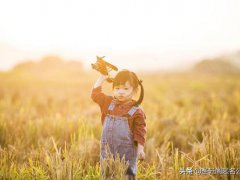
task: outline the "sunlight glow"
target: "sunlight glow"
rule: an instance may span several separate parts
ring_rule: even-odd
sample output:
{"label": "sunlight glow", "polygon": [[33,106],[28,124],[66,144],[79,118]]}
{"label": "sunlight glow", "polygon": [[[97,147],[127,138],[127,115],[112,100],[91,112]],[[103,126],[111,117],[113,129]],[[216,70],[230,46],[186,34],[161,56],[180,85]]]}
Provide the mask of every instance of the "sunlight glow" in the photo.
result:
{"label": "sunlight glow", "polygon": [[[11,59],[8,63],[2,61],[8,61],[5,51],[0,49],[0,69],[22,60],[18,58],[36,57],[48,53],[60,54],[64,57],[74,57],[79,58],[88,63],[97,55],[105,55],[117,63],[127,62],[131,61],[133,67],[137,61],[141,60],[142,64],[139,68],[170,67],[181,64],[182,60],[192,61],[207,56],[237,50],[240,48],[240,4],[238,0],[203,0],[199,1],[189,0],[170,0],[166,1],[162,0],[125,0],[119,1],[105,0],[99,1],[91,0],[87,1],[73,0],[43,0],[39,1],[27,0],[18,1],[16,0],[10,0],[0,2],[0,45],[6,43],[18,49],[26,52],[24,56],[19,56]],[[5,53],[5,60],[1,55]]]}

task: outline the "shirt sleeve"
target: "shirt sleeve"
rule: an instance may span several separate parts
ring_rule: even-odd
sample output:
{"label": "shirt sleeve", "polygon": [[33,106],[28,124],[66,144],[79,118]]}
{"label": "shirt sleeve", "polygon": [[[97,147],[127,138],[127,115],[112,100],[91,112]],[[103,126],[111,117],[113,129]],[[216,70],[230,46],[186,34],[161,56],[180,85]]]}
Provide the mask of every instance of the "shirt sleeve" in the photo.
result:
{"label": "shirt sleeve", "polygon": [[104,106],[104,105],[109,98],[110,100],[109,96],[105,95],[102,91],[102,87],[100,86],[96,88],[93,88],[92,90],[91,97],[94,102],[96,102],[100,107],[102,111]]}
{"label": "shirt sleeve", "polygon": [[134,122],[133,135],[134,141],[144,146],[146,138],[146,118],[145,114],[142,109],[139,109],[134,115]]}

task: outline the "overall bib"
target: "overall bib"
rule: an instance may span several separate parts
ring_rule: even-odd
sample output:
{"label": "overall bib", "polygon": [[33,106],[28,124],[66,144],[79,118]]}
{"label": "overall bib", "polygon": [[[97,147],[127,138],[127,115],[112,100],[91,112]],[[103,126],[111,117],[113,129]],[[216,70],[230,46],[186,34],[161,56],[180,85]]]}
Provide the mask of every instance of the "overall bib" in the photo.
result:
{"label": "overall bib", "polygon": [[[126,173],[127,174],[132,175],[136,175],[137,167],[137,149],[135,145],[134,147],[133,134],[129,127],[128,121],[127,117],[122,117],[110,115],[110,112],[114,109],[116,102],[117,101],[113,100],[112,101],[108,108],[108,112],[105,118],[105,120],[103,125],[101,138],[100,159],[100,164],[102,168],[102,160],[106,157],[109,150],[115,160],[118,152],[121,160],[124,156],[125,161],[128,161],[129,165],[128,169]],[[128,111],[128,115],[131,116],[138,110],[138,107],[134,106]],[[108,147],[108,151],[107,152],[105,148],[106,146]]]}

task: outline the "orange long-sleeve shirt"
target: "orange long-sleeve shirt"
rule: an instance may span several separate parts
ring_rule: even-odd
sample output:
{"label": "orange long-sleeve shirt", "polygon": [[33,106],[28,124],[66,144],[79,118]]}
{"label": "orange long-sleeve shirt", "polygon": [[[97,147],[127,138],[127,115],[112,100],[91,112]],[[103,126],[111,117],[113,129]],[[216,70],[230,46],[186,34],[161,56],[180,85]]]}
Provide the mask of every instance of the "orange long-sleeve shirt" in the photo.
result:
{"label": "orange long-sleeve shirt", "polygon": [[[133,133],[133,135],[134,141],[144,146],[146,137],[146,121],[145,123],[146,117],[144,112],[140,107],[134,114],[134,115],[128,118],[128,122],[130,129]],[[101,118],[102,124],[103,124],[110,104],[113,99],[113,97],[112,96],[108,96],[103,93],[102,90],[101,86],[92,89],[91,97],[100,107],[102,115]],[[115,107],[112,112],[111,110],[111,115],[122,116],[126,116],[128,112],[132,107],[136,101],[132,100],[131,102],[127,103],[123,103],[119,101],[116,101],[116,103]]]}

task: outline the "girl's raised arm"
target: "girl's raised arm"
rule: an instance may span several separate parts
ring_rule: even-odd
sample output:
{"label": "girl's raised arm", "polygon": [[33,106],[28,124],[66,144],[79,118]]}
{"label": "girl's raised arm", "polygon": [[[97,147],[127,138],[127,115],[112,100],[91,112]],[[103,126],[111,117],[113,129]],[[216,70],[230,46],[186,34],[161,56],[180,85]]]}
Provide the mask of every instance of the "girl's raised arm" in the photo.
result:
{"label": "girl's raised arm", "polygon": [[96,88],[102,85],[104,81],[109,77],[104,75],[101,74],[101,75],[97,80],[94,85],[93,88]]}
{"label": "girl's raised arm", "polygon": [[104,81],[108,78],[108,76],[102,75],[101,75],[94,84],[93,87],[91,95],[92,100],[97,103],[100,107],[102,110],[104,103],[105,103],[107,98],[109,97],[105,95],[102,91],[101,85],[102,85]]}

